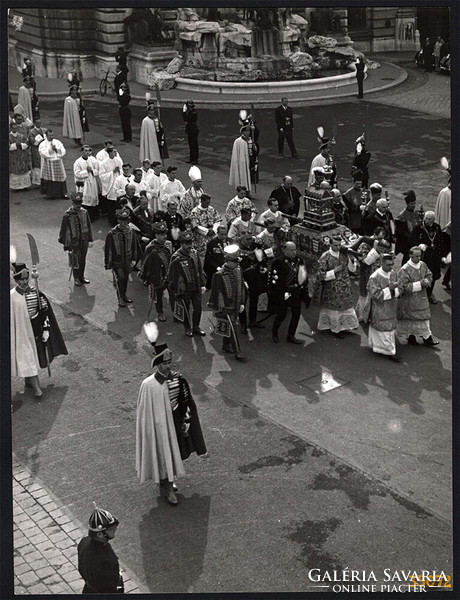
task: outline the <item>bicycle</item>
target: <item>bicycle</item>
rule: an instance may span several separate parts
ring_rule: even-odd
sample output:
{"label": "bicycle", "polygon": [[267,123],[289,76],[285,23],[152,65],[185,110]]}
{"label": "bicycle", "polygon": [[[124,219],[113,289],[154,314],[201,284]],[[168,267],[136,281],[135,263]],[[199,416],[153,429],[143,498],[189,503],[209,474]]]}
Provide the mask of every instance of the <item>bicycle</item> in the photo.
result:
{"label": "bicycle", "polygon": [[111,74],[115,74],[109,70],[105,71],[104,69],[102,72],[106,73],[105,77],[101,79],[99,88],[100,94],[101,96],[105,96],[105,95],[107,91],[107,87],[109,86],[112,92],[115,93],[115,89],[112,83],[108,78],[110,73]]}

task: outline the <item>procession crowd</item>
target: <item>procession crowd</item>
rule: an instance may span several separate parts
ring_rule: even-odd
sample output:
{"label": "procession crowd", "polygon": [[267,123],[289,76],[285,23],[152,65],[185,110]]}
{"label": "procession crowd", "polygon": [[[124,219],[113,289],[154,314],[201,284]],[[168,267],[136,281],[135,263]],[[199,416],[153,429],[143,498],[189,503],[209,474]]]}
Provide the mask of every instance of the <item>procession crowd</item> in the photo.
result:
{"label": "procession crowd", "polygon": [[[448,182],[438,195],[435,211],[417,210],[417,196],[412,188],[403,193],[407,208],[394,217],[382,185],[369,182],[369,154],[363,134],[356,139],[354,157],[350,168],[353,186],[342,192],[338,189],[336,167],[332,151],[334,142],[318,127],[319,154],[312,159],[306,191],[302,194],[288,174],[269,195],[264,212],[257,209],[253,191],[259,177],[258,127],[249,113],[239,112],[240,136],[234,141],[228,182],[235,192],[222,215],[214,208],[199,167],[198,118],[194,102],[187,100],[182,109],[190,151],[187,185],[177,178],[177,166],[162,167],[168,155],[165,135],[155,103],[147,99],[146,116],[142,122],[138,165],[125,162],[110,137],[94,157],[92,147],[82,141],[89,126],[77,79],[71,74],[64,106],[63,136],[81,147],[81,155],[74,163],[71,205],[63,216],[58,240],[68,254],[75,286],[90,284],[85,275],[86,258],[93,241],[92,222],[106,216],[110,227],[105,240],[103,264],[112,274],[118,306],[124,309],[134,301],[127,296],[130,277],[137,276],[145,287],[159,324],[169,319],[182,323],[186,337],[207,335],[200,326],[204,293],[215,318],[215,334],[222,336],[222,352],[246,361],[240,337],[264,327],[262,322],[273,315],[271,338],[274,344],[280,344],[280,329],[290,309],[287,343],[304,344],[296,335],[303,305],[319,304],[318,330],[329,330],[335,338],[344,339],[345,333],[357,329],[360,321],[368,328],[368,345],[375,353],[399,363],[396,342],[437,346],[430,327],[430,304],[437,304],[433,289],[444,268],[443,286],[450,291],[450,167],[447,163]],[[159,328],[150,321],[144,328],[153,348],[155,372],[142,383],[138,401],[136,437],[136,470],[141,481],[155,480],[171,505],[177,504],[175,478],[184,473],[182,462],[193,452],[205,457],[207,453],[196,407],[186,378],[171,370],[172,354],[166,344],[158,344]],[[49,198],[68,197],[67,176],[63,161],[67,149],[50,128],[42,128],[32,73],[27,73],[10,120],[10,190],[15,191],[35,186]],[[38,374],[55,356],[68,353],[46,295],[29,285],[30,271],[14,258],[12,265],[16,287],[11,290],[12,375],[21,376],[41,396]],[[332,214],[333,227],[321,237],[322,250],[315,261],[303,251],[298,232],[304,222],[301,213]],[[285,140],[294,159],[298,159],[293,136],[293,113],[285,97],[275,113],[279,155],[283,155]],[[132,139],[127,78],[120,77],[116,88],[125,142]],[[107,543],[112,538],[99,534],[117,529],[118,521],[108,513],[95,508],[91,537]],[[88,581],[92,576],[85,575],[86,592],[102,591]],[[400,269],[394,267],[397,255],[402,256]],[[112,588],[119,586],[118,576],[113,576]],[[355,280],[360,290],[356,301]],[[171,311],[165,310],[166,298]]]}

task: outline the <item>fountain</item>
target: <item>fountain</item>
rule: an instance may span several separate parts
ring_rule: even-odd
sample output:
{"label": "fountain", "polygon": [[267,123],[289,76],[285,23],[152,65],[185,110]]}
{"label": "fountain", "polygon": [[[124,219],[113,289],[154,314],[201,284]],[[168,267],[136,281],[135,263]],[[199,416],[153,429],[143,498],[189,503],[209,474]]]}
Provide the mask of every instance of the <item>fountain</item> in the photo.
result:
{"label": "fountain", "polygon": [[362,54],[354,50],[352,42],[341,25],[340,17],[337,13],[332,21],[333,35],[324,35],[312,30],[305,18],[288,8],[278,9],[261,8],[245,9],[243,18],[239,18],[234,9],[229,13],[225,12],[230,9],[215,10],[211,13],[213,20],[202,18],[194,8],[177,9],[177,18],[174,24],[175,48],[181,58],[173,60],[173,67],[151,72],[148,81],[150,87],[158,86],[163,89],[174,87],[189,91],[207,91],[217,93],[261,93],[282,83],[296,92],[306,81],[310,81],[309,89],[327,87],[325,79],[334,74],[335,85],[347,84],[354,75],[353,64],[357,56]]}

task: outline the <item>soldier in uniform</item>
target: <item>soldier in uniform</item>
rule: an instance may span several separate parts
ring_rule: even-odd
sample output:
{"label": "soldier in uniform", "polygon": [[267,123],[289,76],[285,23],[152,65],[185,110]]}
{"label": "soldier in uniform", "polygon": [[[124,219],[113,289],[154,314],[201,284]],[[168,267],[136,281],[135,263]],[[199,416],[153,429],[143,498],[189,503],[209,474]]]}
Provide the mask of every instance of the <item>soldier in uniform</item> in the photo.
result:
{"label": "soldier in uniform", "polygon": [[130,212],[125,207],[116,211],[116,216],[118,224],[109,231],[106,237],[104,250],[105,258],[105,270],[112,269],[114,278],[114,282],[117,292],[118,303],[120,307],[125,307],[133,301],[126,296],[129,275],[130,271],[136,264],[140,257],[140,251],[135,233],[129,226]]}
{"label": "soldier in uniform", "polygon": [[211,283],[212,277],[218,268],[222,266],[225,260],[224,255],[224,249],[227,244],[227,225],[219,225],[217,229],[217,235],[209,241],[207,245],[203,268],[206,276],[206,288],[211,290]]}
{"label": "soldier in uniform", "polygon": [[72,267],[73,276],[75,285],[89,284],[91,282],[84,276],[88,246],[92,246],[93,239],[91,226],[91,222],[88,211],[82,207],[83,199],[81,193],[71,193],[72,206],[63,215],[58,241],[64,246],[64,251],[69,251],[69,261]]}
{"label": "soldier in uniform", "polygon": [[179,237],[179,232],[185,230],[183,217],[178,212],[178,202],[170,197],[167,203],[167,210],[163,216],[168,229],[167,238],[172,243],[174,251],[178,250],[180,246]]}
{"label": "soldier in uniform", "polygon": [[[164,292],[167,287],[167,277],[173,251],[172,243],[167,239],[168,228],[164,221],[153,223],[154,238],[147,247],[145,252],[145,256],[142,264],[140,276],[150,287],[149,291],[152,302],[155,302],[155,306],[158,316],[158,320],[162,322],[166,321],[163,309],[163,296]],[[174,296],[172,290],[168,289],[171,310],[174,311]]]}
{"label": "soldier in uniform", "polygon": [[303,260],[297,256],[296,244],[289,241],[281,245],[282,255],[273,261],[268,278],[269,311],[277,313],[272,328],[272,341],[279,344],[278,330],[287,313],[287,307],[291,307],[291,319],[288,329],[287,342],[295,344],[302,344],[302,341],[295,337],[296,331],[301,314],[301,304],[302,300],[309,304],[307,271]]}
{"label": "soldier in uniform", "polygon": [[51,306],[45,295],[36,288],[29,285],[29,271],[24,263],[12,262],[13,276],[16,286],[10,290],[10,331],[11,353],[11,374],[14,376],[25,377],[25,386],[33,388],[36,397],[42,397],[38,376],[39,368],[46,368],[56,356],[68,354],[64,341]]}
{"label": "soldier in uniform", "polygon": [[118,559],[109,542],[115,537],[119,521],[107,511],[99,508],[96,505],[89,519],[88,536],[83,537],[78,546],[78,570],[85,582],[82,594],[111,593],[124,593],[124,587]]}
{"label": "soldier in uniform", "polygon": [[[247,333],[247,326],[251,329],[256,328],[264,328],[263,325],[257,322],[257,313],[258,301],[260,294],[266,290],[266,276],[267,270],[266,265],[266,261],[262,255],[262,260],[257,259],[256,246],[253,236],[248,232],[243,232],[240,237],[238,244],[240,251],[240,266],[242,270],[244,280],[247,285],[249,299],[248,316],[246,309],[240,314],[241,333]],[[259,253],[263,255],[263,251],[259,250]],[[246,322],[249,315],[249,323]]]}
{"label": "soldier in uniform", "polygon": [[[202,308],[202,302],[201,298],[202,294],[205,290],[205,277],[200,258],[196,251],[192,248],[193,238],[193,234],[190,230],[179,233],[179,240],[181,245],[180,249],[175,252],[172,257],[168,275],[168,287],[171,288],[175,296],[176,300],[182,303],[184,310],[184,320],[185,334],[189,337],[193,337],[194,333],[201,336],[206,336],[205,332],[199,328],[201,318]],[[190,322],[190,304],[193,308],[193,315],[192,322]]]}
{"label": "soldier in uniform", "polygon": [[224,248],[224,255],[225,261],[223,265],[212,277],[211,292],[208,307],[212,309],[216,317],[229,320],[230,326],[230,337],[223,337],[223,342],[222,349],[223,353],[233,353],[236,359],[242,361],[246,360],[246,356],[241,352],[236,330],[236,323],[238,316],[244,309],[245,292],[243,275],[239,262],[240,249],[235,243]]}

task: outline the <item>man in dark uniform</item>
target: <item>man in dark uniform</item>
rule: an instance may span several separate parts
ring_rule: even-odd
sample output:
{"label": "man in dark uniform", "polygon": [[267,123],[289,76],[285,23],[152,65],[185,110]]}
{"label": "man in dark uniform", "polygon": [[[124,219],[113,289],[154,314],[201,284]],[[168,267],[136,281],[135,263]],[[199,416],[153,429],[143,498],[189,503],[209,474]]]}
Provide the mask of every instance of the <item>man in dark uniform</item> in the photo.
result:
{"label": "man in dark uniform", "polygon": [[362,100],[363,96],[363,83],[365,76],[365,64],[362,58],[358,56],[356,63],[355,62],[357,84],[358,86],[358,94],[357,98]]}
{"label": "man in dark uniform", "polygon": [[131,221],[139,230],[139,234],[138,236],[141,247],[141,249],[145,250],[147,244],[152,240],[154,233],[153,225],[155,219],[155,215],[153,211],[149,206],[147,197],[144,195],[139,196],[139,204],[134,210],[131,216]]}
{"label": "man in dark uniform", "polygon": [[64,251],[69,251],[69,262],[72,268],[75,286],[91,283],[84,275],[88,248],[92,244],[93,240],[90,217],[87,210],[82,207],[83,198],[81,193],[71,193],[72,206],[63,215],[58,241],[64,246]]}
{"label": "man in dark uniform", "polygon": [[243,275],[239,263],[239,248],[235,243],[224,248],[224,255],[225,261],[223,266],[212,276],[211,293],[208,305],[214,313],[217,318],[224,319],[229,322],[230,333],[229,337],[223,337],[223,342],[222,349],[223,353],[233,353],[236,359],[242,361],[246,360],[246,356],[241,352],[236,330],[236,323],[238,316],[244,309],[244,299],[245,293]]}
{"label": "man in dark uniform", "polygon": [[401,212],[394,220],[395,226],[395,236],[396,240],[395,251],[395,256],[402,252],[403,256],[401,264],[406,263],[409,259],[409,252],[410,248],[409,241],[410,237],[415,226],[420,225],[420,220],[418,212],[415,211],[416,203],[416,194],[411,188],[403,193],[404,199],[406,203],[406,209]]}
{"label": "man in dark uniform", "polygon": [[126,296],[129,275],[130,271],[136,264],[140,257],[140,251],[135,233],[129,226],[130,212],[125,207],[116,211],[116,216],[118,224],[109,231],[106,237],[104,250],[105,260],[105,270],[112,269],[114,278],[114,282],[117,292],[118,302],[120,307],[125,307],[133,301]]}
{"label": "man in dark uniform", "polygon": [[[192,247],[193,239],[193,234],[190,230],[179,233],[179,240],[181,245],[180,249],[175,252],[172,257],[168,275],[168,287],[172,289],[177,302],[181,303],[184,309],[184,320],[185,334],[189,337],[193,337],[194,333],[202,336],[206,335],[204,331],[199,328],[202,310],[202,294],[205,290],[205,277],[199,255]],[[192,322],[190,322],[190,304],[193,308],[193,315]]]}
{"label": "man in dark uniform", "polygon": [[286,139],[293,158],[298,159],[299,157],[294,144],[293,137],[293,113],[292,109],[288,104],[288,98],[283,97],[281,101],[281,105],[275,109],[275,119],[278,132],[278,150],[279,156],[283,156],[284,146],[284,140]]}
{"label": "man in dark uniform", "polygon": [[287,341],[296,344],[302,344],[302,341],[295,337],[296,331],[301,314],[301,300],[307,300],[308,294],[308,284],[307,271],[304,262],[296,255],[297,251],[296,246],[293,242],[285,242],[282,246],[282,256],[274,260],[271,266],[268,281],[269,310],[277,313],[272,328],[272,338],[274,343],[279,343],[278,330],[286,316],[288,305],[291,309],[291,319],[288,330]]}
{"label": "man in dark uniform", "polygon": [[99,508],[96,505],[89,519],[89,527],[88,534],[78,543],[78,570],[85,582],[82,594],[111,593],[116,593],[120,594],[124,592],[123,578],[120,572],[118,559],[109,542],[115,537],[119,521],[107,511]]}
{"label": "man in dark uniform", "polygon": [[[163,294],[167,286],[167,276],[173,252],[173,247],[171,242],[166,239],[168,230],[165,222],[161,221],[153,223],[154,238],[146,248],[140,276],[150,287],[149,291],[151,300],[155,305],[159,321],[163,322],[166,321],[163,310]],[[174,297],[172,291],[168,289],[171,311],[174,312]]]}
{"label": "man in dark uniform", "polygon": [[[259,260],[256,253],[256,246],[253,236],[248,232],[243,232],[238,241],[238,245],[240,249],[240,266],[242,270],[244,280],[247,285],[248,289],[249,300],[248,315],[246,309],[240,314],[241,331],[244,335],[247,331],[247,326],[251,329],[256,328],[264,328],[263,325],[257,322],[257,313],[258,301],[260,294],[266,290],[266,276],[267,270],[264,256]],[[259,255],[263,255],[263,251],[259,251]],[[249,323],[246,322],[249,314]]]}
{"label": "man in dark uniform", "polygon": [[[284,214],[297,217],[299,213],[301,192],[293,184],[293,179],[289,176],[284,176],[282,184],[272,191],[269,197],[278,200],[279,210]],[[295,220],[294,222],[290,224],[295,224]]]}
{"label": "man in dark uniform", "polygon": [[183,221],[183,217],[178,212],[178,202],[171,197],[167,203],[167,210],[163,217],[168,229],[167,239],[172,242],[174,251],[178,250],[180,246],[179,237],[179,232],[186,230]]}
{"label": "man in dark uniform", "polygon": [[224,249],[227,244],[227,225],[219,225],[217,229],[217,235],[208,242],[205,256],[203,269],[206,276],[206,288],[211,290],[211,283],[213,274],[216,272],[217,268],[222,266],[225,260],[224,255]]}
{"label": "man in dark uniform", "polygon": [[183,118],[186,123],[185,130],[188,138],[189,148],[189,161],[186,162],[196,165],[198,164],[199,154],[199,147],[198,143],[199,129],[197,125],[197,114],[193,100],[187,100],[183,107]]}

